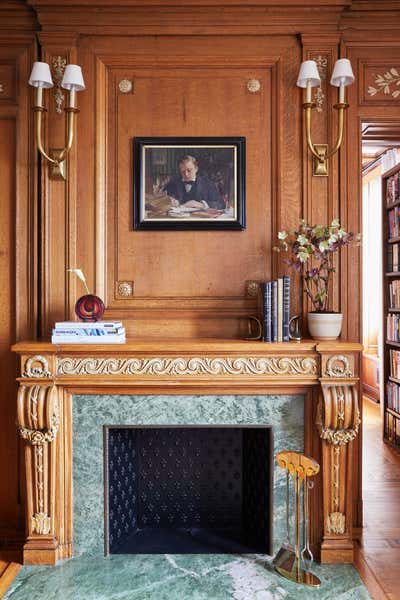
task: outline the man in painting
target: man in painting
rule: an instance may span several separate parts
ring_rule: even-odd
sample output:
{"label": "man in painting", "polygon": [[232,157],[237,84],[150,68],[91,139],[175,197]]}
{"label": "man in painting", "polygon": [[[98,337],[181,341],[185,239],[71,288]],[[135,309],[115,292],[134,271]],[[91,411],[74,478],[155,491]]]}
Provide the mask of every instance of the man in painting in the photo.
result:
{"label": "man in painting", "polygon": [[203,176],[198,174],[199,168],[196,158],[190,155],[185,155],[178,161],[178,168],[179,174],[170,179],[169,182],[164,185],[163,189],[171,199],[171,203],[173,207],[182,207],[204,209],[210,208],[217,209],[225,209],[225,201],[215,186],[210,180]]}

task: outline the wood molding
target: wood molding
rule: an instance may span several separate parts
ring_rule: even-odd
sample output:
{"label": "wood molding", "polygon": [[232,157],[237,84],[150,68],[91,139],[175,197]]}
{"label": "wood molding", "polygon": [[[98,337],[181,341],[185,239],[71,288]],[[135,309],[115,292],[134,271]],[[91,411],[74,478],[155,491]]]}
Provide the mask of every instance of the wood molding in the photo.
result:
{"label": "wood molding", "polygon": [[[352,489],[346,465],[351,463],[351,446],[347,442],[357,436],[359,420],[355,387],[358,381],[354,358],[361,350],[361,345],[335,342],[329,344],[307,341],[296,343],[264,344],[257,342],[214,340],[147,341],[143,340],[122,345],[102,346],[75,345],[61,346],[37,342],[18,343],[12,348],[21,358],[18,403],[18,429],[25,442],[26,525],[28,534],[24,549],[24,563],[29,564],[54,564],[60,559],[72,556],[73,543],[72,532],[72,393],[175,394],[192,393],[203,394],[278,393],[306,393],[305,412],[305,448],[319,460],[320,452],[315,441],[318,431],[322,439],[323,485],[316,487],[311,500],[313,505],[312,544],[318,551],[321,527],[325,529],[320,559],[325,562],[346,562],[352,559]],[[320,413],[319,429],[314,427],[311,391],[322,388],[325,411]],[[344,515],[338,521],[335,513]],[[337,447],[341,455],[337,460]],[[335,466],[339,459],[340,469]]]}

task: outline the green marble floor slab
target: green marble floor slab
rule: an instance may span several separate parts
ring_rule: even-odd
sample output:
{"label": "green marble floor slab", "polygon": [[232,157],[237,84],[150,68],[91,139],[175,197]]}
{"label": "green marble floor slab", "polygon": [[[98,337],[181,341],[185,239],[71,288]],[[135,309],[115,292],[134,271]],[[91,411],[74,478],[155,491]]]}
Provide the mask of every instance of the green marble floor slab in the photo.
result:
{"label": "green marble floor slab", "polygon": [[273,571],[268,560],[261,556],[203,555],[115,555],[108,558],[84,556],[64,562],[55,567],[24,567],[4,597],[11,600],[228,600],[310,600],[314,599],[329,600],[371,600],[356,571],[351,565],[314,565],[312,571],[322,579],[322,586],[318,589],[299,586],[284,579]]}

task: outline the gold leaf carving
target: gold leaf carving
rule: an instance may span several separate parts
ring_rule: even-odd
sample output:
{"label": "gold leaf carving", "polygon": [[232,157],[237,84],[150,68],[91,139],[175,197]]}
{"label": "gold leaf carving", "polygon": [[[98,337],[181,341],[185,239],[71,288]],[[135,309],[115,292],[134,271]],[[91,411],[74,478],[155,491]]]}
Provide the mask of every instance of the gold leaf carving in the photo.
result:
{"label": "gold leaf carving", "polygon": [[327,520],[326,528],[328,533],[335,534],[343,534],[345,531],[345,523],[346,519],[344,514],[340,512],[333,512],[328,515]]}
{"label": "gold leaf carving", "polygon": [[48,378],[52,376],[49,370],[48,361],[44,356],[39,355],[35,355],[29,358],[28,358],[25,364],[25,370],[22,375],[22,377],[29,378]]}
{"label": "gold leaf carving", "polygon": [[247,90],[251,93],[257,93],[259,92],[261,88],[261,84],[259,80],[257,79],[252,79],[247,82]]}
{"label": "gold leaf carving", "polygon": [[122,297],[124,298],[131,297],[133,294],[133,282],[129,281],[119,281],[117,284],[117,294]]}
{"label": "gold leaf carving", "polygon": [[39,512],[41,513],[37,513],[31,517],[32,525],[32,532],[37,534],[46,535],[50,533],[51,527],[51,520],[49,516],[43,512]]}
{"label": "gold leaf carving", "polygon": [[57,362],[57,375],[64,375],[164,375],[240,375],[244,374],[251,375],[317,375],[317,360],[311,357],[294,358],[290,357],[252,358],[245,357],[241,358],[212,358],[194,357],[189,359],[185,358],[159,358],[123,358],[119,359],[105,358],[60,358]]}
{"label": "gold leaf carving", "polygon": [[368,95],[372,97],[382,92],[385,95],[389,95],[393,98],[397,98],[400,97],[400,74],[397,68],[391,66],[385,73],[381,74],[373,74],[375,86],[370,85],[367,91]]}
{"label": "gold leaf carving", "polygon": [[122,93],[129,93],[132,91],[133,87],[133,83],[131,80],[127,79],[122,79],[119,83],[118,85],[119,89]]}
{"label": "gold leaf carving", "polygon": [[[321,81],[322,82],[326,80],[328,61],[327,57],[324,57],[320,55],[315,58],[315,63],[316,62]],[[314,101],[316,105],[317,112],[323,112],[323,104],[325,99],[325,95],[320,85],[316,90],[314,97]]]}
{"label": "gold leaf carving", "polygon": [[[20,420],[17,426],[20,436],[34,446],[37,446],[52,442],[57,436],[59,425],[59,415],[57,397],[54,387],[49,386],[44,388],[45,394],[45,402],[42,407],[43,416],[46,416],[48,420],[47,424],[48,426],[42,429],[38,429],[26,426],[28,424],[25,420]],[[22,415],[28,414],[31,421],[34,425],[39,422],[38,405],[38,399],[41,392],[41,386],[20,386],[18,394],[19,414]]]}
{"label": "gold leaf carving", "polygon": [[[358,403],[357,391],[355,387],[350,385],[329,385],[323,384],[322,389],[323,397],[319,402],[317,407],[316,424],[320,437],[335,446],[340,446],[351,442],[357,437],[360,423],[360,417]],[[351,421],[351,426],[343,429],[343,423],[347,418]],[[332,422],[329,417],[332,413],[333,407],[335,407],[334,413],[337,418]],[[325,402],[330,407],[327,418],[325,411]]]}
{"label": "gold leaf carving", "polygon": [[56,109],[55,109],[58,114],[62,114],[62,105],[65,99],[65,97],[61,83],[64,73],[67,62],[66,57],[60,56],[54,56],[52,59],[52,75],[54,83],[54,97],[56,105]]}
{"label": "gold leaf carving", "polygon": [[350,367],[350,363],[348,357],[344,355],[333,355],[327,360],[326,364],[325,375],[332,377],[352,377],[353,373]]}

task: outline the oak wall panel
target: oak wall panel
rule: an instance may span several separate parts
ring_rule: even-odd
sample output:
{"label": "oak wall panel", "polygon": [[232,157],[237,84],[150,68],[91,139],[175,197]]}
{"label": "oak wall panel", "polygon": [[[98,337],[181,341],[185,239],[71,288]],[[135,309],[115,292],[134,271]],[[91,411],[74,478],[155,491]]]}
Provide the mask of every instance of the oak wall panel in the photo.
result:
{"label": "oak wall panel", "polygon": [[[298,152],[299,109],[287,102],[287,94],[296,103],[297,91],[293,88],[300,52],[299,41],[290,37],[265,38],[229,37],[218,39],[211,46],[208,37],[154,37],[139,38],[83,38],[76,50],[88,83],[86,91],[79,96],[79,116],[76,146],[73,150],[77,166],[76,264],[85,270],[92,288],[106,299],[106,318],[123,318],[129,334],[139,336],[198,336],[240,337],[246,329],[244,322],[246,316],[258,313],[257,298],[246,296],[246,281],[269,279],[281,269],[272,249],[277,228],[297,223],[301,215],[301,159]],[[246,176],[247,226],[245,231],[195,232],[146,232],[133,230],[133,160],[132,139],[137,136],[245,136],[247,147]],[[134,282],[134,295],[125,299],[116,292],[119,280]],[[117,84],[125,77],[133,81],[133,93],[122,94]],[[252,95],[247,89],[247,81],[255,78],[261,82],[261,92]],[[64,318],[65,307],[56,301],[52,318]],[[60,253],[53,253],[53,260],[58,266],[58,278],[64,265]],[[63,235],[59,217],[54,225],[61,235],[53,234],[60,244]],[[277,177],[286,164],[290,176]],[[295,296],[295,304],[301,307],[301,300]]]}

